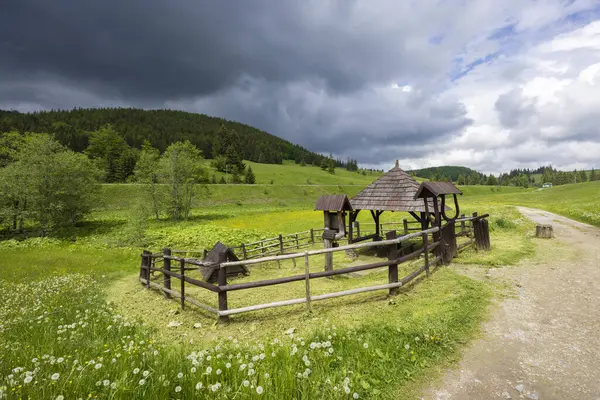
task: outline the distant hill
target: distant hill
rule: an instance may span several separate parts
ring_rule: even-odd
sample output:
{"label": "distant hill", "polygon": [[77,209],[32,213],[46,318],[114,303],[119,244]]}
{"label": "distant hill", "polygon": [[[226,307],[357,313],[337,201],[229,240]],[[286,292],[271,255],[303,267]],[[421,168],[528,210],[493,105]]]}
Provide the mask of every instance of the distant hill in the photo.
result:
{"label": "distant hill", "polygon": [[205,115],[172,110],[146,110],[130,108],[94,108],[28,113],[0,110],[0,133],[9,131],[51,133],[63,144],[80,153],[88,146],[89,133],[110,124],[119,132],[130,146],[140,148],[145,139],[162,152],[174,141],[188,140],[202,150],[204,157],[213,159],[213,145],[217,133],[222,124],[229,130],[235,130],[240,138],[240,145],[244,159],[262,163],[279,164],[285,159],[319,165],[323,161],[323,156],[249,125]]}
{"label": "distant hill", "polygon": [[460,175],[464,177],[477,177],[479,182],[483,174],[470,168],[461,166],[441,166],[437,167],[432,167],[408,171],[412,175],[431,180],[445,180],[449,178],[453,181],[457,181]]}

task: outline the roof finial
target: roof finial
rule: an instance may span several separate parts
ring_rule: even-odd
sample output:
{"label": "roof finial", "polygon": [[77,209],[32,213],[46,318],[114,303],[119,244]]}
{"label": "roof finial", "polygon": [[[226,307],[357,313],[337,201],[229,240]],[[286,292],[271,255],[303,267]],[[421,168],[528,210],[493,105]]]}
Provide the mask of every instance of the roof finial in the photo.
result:
{"label": "roof finial", "polygon": [[398,168],[399,168],[399,162],[397,158],[395,162],[395,167]]}

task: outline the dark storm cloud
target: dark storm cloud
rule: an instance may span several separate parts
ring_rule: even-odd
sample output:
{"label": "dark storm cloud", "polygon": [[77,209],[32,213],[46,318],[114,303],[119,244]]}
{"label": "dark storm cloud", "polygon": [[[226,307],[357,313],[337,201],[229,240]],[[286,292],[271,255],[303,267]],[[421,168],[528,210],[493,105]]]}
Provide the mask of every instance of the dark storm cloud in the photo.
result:
{"label": "dark storm cloud", "polygon": [[[292,2],[266,1],[119,0],[85,1],[10,0],[0,7],[0,107],[34,108],[67,108],[79,106],[131,105],[141,107],[174,107],[228,118],[251,124],[316,151],[354,157],[363,162],[373,163],[400,156],[409,151],[423,155],[427,149],[423,145],[457,132],[469,123],[463,106],[451,99],[440,100],[432,89],[443,75],[452,55],[448,49],[428,43],[428,33],[419,21],[410,16],[411,7],[393,2],[374,9],[367,3],[352,1],[314,1]],[[409,94],[389,87],[392,82],[404,82],[421,88]]]}
{"label": "dark storm cloud", "polygon": [[247,1],[194,1],[122,0],[81,1],[13,0],[4,6],[0,18],[0,48],[5,72],[17,77],[24,77],[40,72],[52,74],[88,84],[99,84],[119,90],[126,97],[180,98],[211,93],[230,85],[243,74],[280,82],[316,77],[323,79],[331,91],[350,91],[358,89],[368,82],[385,80],[404,75],[422,75],[433,69],[425,59],[406,61],[407,53],[397,46],[392,46],[392,37],[385,37],[386,32],[370,27],[359,31],[343,25],[353,2],[312,3],[308,2]]}

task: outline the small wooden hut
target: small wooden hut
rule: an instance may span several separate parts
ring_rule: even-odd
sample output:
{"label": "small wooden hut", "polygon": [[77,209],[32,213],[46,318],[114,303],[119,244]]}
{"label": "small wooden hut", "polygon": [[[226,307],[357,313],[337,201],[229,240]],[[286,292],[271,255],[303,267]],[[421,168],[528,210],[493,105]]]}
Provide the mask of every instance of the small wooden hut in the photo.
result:
{"label": "small wooden hut", "polygon": [[[419,188],[419,183],[407,173],[400,168],[396,159],[396,166],[368,186],[351,199],[350,203],[353,209],[350,213],[348,240],[351,243],[370,239],[381,240],[380,223],[380,216],[384,211],[399,212],[407,212],[414,218],[421,223],[422,229],[427,229],[429,222],[425,215],[426,210],[423,200],[414,198]],[[376,231],[374,234],[355,238],[353,235],[353,225],[358,215],[361,210],[369,210],[375,223]]]}
{"label": "small wooden hut", "polygon": [[[337,247],[337,241],[346,236],[346,216],[347,212],[352,212],[352,207],[346,195],[323,195],[318,199],[314,210],[320,210],[324,212],[324,229],[322,237],[324,241],[324,248]],[[333,267],[332,253],[326,253],[325,258],[325,269],[330,271]]]}

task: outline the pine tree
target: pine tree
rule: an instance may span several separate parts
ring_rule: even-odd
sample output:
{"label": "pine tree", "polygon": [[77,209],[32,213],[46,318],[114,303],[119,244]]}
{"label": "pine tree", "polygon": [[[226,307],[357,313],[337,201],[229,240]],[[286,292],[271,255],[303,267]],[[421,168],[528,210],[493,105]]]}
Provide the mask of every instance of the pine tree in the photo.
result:
{"label": "pine tree", "polygon": [[251,167],[249,165],[248,167],[245,176],[245,183],[248,184],[255,184],[256,179]]}
{"label": "pine tree", "polygon": [[590,181],[594,181],[598,179],[596,171],[592,168],[592,170],[591,170],[589,179]]}

